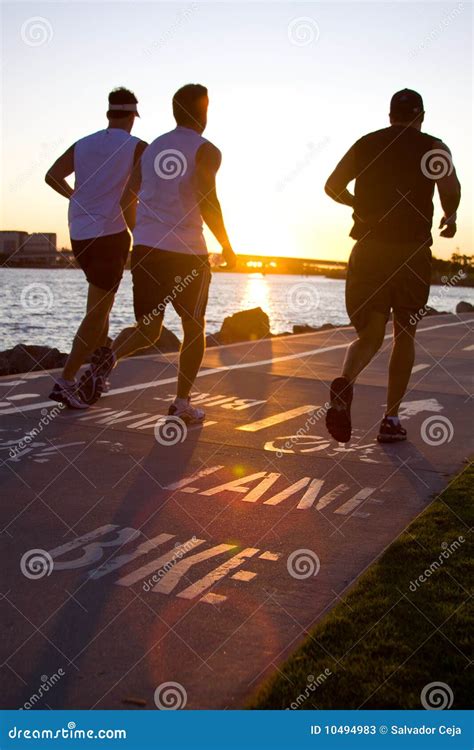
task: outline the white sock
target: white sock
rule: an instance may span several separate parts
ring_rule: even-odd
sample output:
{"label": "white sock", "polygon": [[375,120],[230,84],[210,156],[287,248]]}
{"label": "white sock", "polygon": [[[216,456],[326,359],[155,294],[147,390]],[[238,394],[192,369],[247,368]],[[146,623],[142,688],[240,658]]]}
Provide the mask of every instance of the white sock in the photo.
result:
{"label": "white sock", "polygon": [[397,416],[390,416],[386,415],[386,419],[388,419],[394,426],[398,426],[400,423],[399,417]]}

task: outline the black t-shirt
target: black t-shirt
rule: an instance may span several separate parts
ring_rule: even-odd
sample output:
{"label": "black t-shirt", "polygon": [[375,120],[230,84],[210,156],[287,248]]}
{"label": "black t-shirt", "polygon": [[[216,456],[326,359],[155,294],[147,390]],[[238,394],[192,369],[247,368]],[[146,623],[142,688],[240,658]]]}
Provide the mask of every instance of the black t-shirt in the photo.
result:
{"label": "black t-shirt", "polygon": [[441,144],[439,139],[410,127],[394,125],[364,136],[356,142],[346,156],[353,163],[355,181],[354,224],[350,234],[355,239],[368,238],[389,243],[432,242],[431,230],[433,214],[433,197],[435,180],[426,167],[428,153]]}

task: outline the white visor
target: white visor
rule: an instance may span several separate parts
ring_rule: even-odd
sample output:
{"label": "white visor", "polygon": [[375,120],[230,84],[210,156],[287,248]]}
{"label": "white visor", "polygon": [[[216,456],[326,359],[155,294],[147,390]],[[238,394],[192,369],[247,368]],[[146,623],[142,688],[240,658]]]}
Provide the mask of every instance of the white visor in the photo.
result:
{"label": "white visor", "polygon": [[138,117],[139,115],[137,108],[137,104],[130,103],[126,104],[108,104],[108,110],[113,111],[123,111],[135,113]]}

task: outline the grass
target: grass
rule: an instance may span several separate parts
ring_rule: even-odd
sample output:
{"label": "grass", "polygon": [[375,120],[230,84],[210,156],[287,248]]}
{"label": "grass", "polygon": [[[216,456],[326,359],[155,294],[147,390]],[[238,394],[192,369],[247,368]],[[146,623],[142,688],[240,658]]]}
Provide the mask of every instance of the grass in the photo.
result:
{"label": "grass", "polygon": [[[472,601],[471,597],[473,562],[471,528],[473,524],[474,467],[471,463],[386,551],[324,619],[316,625],[302,644],[250,700],[247,707],[253,709],[422,709],[420,697],[423,687],[432,682],[445,682],[454,694],[452,709],[470,708],[472,677]],[[415,581],[431,566],[431,574],[417,585]]]}

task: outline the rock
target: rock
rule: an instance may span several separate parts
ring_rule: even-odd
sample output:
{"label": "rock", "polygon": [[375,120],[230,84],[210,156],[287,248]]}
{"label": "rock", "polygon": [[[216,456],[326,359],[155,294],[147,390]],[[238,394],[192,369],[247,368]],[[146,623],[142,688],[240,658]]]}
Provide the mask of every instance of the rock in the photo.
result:
{"label": "rock", "polygon": [[253,309],[239,312],[225,318],[222,325],[218,336],[221,343],[226,344],[244,341],[251,341],[266,338],[270,336],[270,327],[268,315],[259,307]]}
{"label": "rock", "polygon": [[439,311],[426,305],[424,309],[424,316],[442,315],[449,314],[445,311]]}
{"label": "rock", "polygon": [[457,304],[456,309],[456,313],[463,313],[474,312],[474,305],[465,301],[461,301]]}
{"label": "rock", "polygon": [[298,334],[315,332],[317,330],[315,327],[305,324],[296,324],[298,325],[293,325],[293,334]]}
{"label": "rock", "polygon": [[318,327],[314,327],[306,324],[297,325],[293,325],[293,334],[297,334],[308,333],[327,330],[335,327],[332,323],[327,323]]}
{"label": "rock", "polygon": [[59,351],[58,349],[45,346],[19,344],[12,349],[4,351],[0,353],[0,375],[7,375],[34,371],[51,369],[63,367],[68,355]]}

